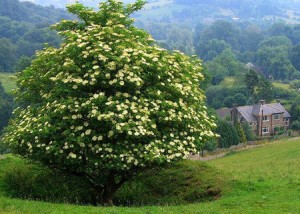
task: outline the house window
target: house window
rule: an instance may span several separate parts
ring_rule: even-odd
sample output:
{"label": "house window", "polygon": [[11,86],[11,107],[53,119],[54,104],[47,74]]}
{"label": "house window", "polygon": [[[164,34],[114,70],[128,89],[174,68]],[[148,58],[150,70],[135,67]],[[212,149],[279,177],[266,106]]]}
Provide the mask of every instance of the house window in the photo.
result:
{"label": "house window", "polygon": [[286,119],[286,123],[285,121],[287,127],[289,124],[289,119]]}
{"label": "house window", "polygon": [[269,133],[269,127],[263,127],[262,129],[262,133],[265,134]]}
{"label": "house window", "polygon": [[263,116],[263,121],[269,121],[269,117],[267,116]]}
{"label": "house window", "polygon": [[249,123],[249,126],[250,130],[254,130],[255,124],[253,123]]}
{"label": "house window", "polygon": [[280,118],[279,119],[279,114],[276,114],[273,116],[274,120],[279,120]]}

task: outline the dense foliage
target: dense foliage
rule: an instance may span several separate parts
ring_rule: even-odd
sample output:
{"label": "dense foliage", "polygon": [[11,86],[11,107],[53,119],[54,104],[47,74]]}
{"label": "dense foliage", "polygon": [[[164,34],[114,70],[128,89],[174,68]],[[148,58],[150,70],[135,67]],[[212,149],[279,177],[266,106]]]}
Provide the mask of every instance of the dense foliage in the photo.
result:
{"label": "dense foliage", "polygon": [[13,152],[55,168],[87,178],[104,203],[110,203],[114,194],[123,183],[140,170],[185,158],[215,136],[210,129],[216,125],[207,113],[204,94],[199,85],[203,79],[201,63],[196,57],[189,57],[180,52],[170,52],[153,44],[153,39],[145,32],[134,27],[130,14],[143,6],[143,0],[125,7],[121,1],[109,0],[100,4],[100,10],[96,12],[79,4],[69,5],[68,10],[78,16],[81,21],[64,21],[54,26],[65,39],[60,48],[49,47],[38,53],[31,66],[17,75],[18,90],[16,92],[16,100],[21,106],[14,111],[14,117],[3,140],[11,145]]}
{"label": "dense foliage", "polygon": [[13,108],[12,103],[12,97],[10,96],[5,92],[1,82],[0,83],[0,135],[1,135],[3,128],[6,126],[11,115],[12,109]]}

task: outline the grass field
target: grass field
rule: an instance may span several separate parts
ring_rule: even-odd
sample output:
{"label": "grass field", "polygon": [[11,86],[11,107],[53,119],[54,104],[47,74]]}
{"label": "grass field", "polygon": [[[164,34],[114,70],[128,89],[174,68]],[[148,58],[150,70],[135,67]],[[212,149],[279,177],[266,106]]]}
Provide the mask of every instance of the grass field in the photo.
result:
{"label": "grass field", "polygon": [[220,86],[227,87],[231,87],[235,85],[236,81],[237,80],[233,77],[228,77],[224,78],[224,79],[220,84]]}
{"label": "grass field", "polygon": [[275,82],[271,83],[274,84],[272,85],[278,88],[286,89],[286,90],[290,89],[290,85],[286,83]]}
{"label": "grass field", "polygon": [[4,88],[7,92],[12,92],[12,91],[16,86],[16,85],[13,79],[11,78],[14,74],[12,73],[0,72],[0,83],[1,81]]}
{"label": "grass field", "polygon": [[284,142],[278,142],[246,151],[234,152],[223,158],[208,162],[209,166],[215,167],[226,176],[228,182],[224,186],[223,196],[218,200],[211,202],[197,203],[184,206],[151,206],[131,208],[125,207],[111,207],[109,208],[60,204],[55,204],[40,202],[21,200],[4,197],[0,197],[0,213],[273,213],[300,213],[300,172],[299,168],[300,164],[300,140],[287,140]]}

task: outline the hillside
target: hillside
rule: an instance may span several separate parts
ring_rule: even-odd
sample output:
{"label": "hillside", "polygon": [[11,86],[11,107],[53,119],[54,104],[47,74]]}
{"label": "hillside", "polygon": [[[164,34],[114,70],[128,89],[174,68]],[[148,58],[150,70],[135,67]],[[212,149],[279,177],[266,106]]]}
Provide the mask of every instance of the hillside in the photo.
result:
{"label": "hillside", "polygon": [[[34,3],[37,4],[45,6],[53,6],[57,8],[65,8],[66,4],[68,4],[76,2],[76,0],[42,0],[20,0],[23,1],[29,1]],[[105,0],[90,1],[92,0],[80,0],[79,2],[92,7],[97,7],[97,6],[99,2],[103,2]],[[128,3],[130,3],[134,1],[135,0],[123,0],[123,2]],[[150,1],[151,3],[151,0]]]}
{"label": "hillside", "polygon": [[[298,168],[300,161],[299,140],[285,140],[247,151],[237,152],[232,153],[223,158],[208,162],[209,166],[215,168],[226,176],[227,184],[222,188],[226,189],[221,198],[215,201],[192,204],[181,206],[168,206],[164,207],[158,206],[134,207],[115,207],[105,208],[101,207],[81,206],[62,204],[54,204],[41,202],[13,199],[4,196],[0,196],[0,212],[7,213],[46,213],[50,212],[61,213],[195,213],[195,211],[201,211],[201,213],[300,213],[299,188],[300,173]],[[5,166],[10,166],[4,160],[0,160],[1,165],[0,172],[3,172]],[[0,180],[0,187],[3,188],[3,180]],[[22,164],[16,160],[15,165]]]}
{"label": "hillside", "polygon": [[[254,19],[270,21],[281,20],[286,20],[292,23],[300,21],[300,11],[293,9],[294,8],[299,8],[300,4],[300,1],[296,0],[246,0],[242,1],[234,0],[159,0],[148,0],[147,3],[146,10],[142,11],[138,16],[140,20],[158,20],[163,21],[167,18],[173,21],[184,22],[188,21],[190,22],[201,21],[208,23],[218,19],[227,19],[237,21],[253,20]],[[44,6],[48,6],[52,5],[59,8],[64,8],[66,4],[75,2],[75,0],[70,0],[66,1],[62,0],[47,1],[41,0],[30,0],[30,1]],[[98,3],[105,0],[92,1],[88,0],[80,0],[79,2],[92,7],[97,7]],[[126,3],[131,3],[135,0],[122,0]]]}
{"label": "hillside", "polygon": [[62,19],[69,19],[71,16],[63,9],[56,9],[52,6],[53,7],[45,7],[38,5],[35,4],[29,1],[21,2],[21,3],[17,0],[0,0],[0,16],[9,18],[10,19],[14,21],[29,22],[29,23],[42,24],[53,24],[61,20]]}
{"label": "hillside", "polygon": [[0,0],[0,71],[8,72],[23,69],[24,65],[28,65],[35,51],[43,48],[45,43],[47,43],[52,46],[58,46],[60,43],[60,39],[56,34],[56,32],[51,31],[49,27],[51,25],[58,22],[63,19],[73,19],[74,17],[70,16],[64,9],[56,9],[53,7],[45,7],[34,4],[30,2],[20,2],[17,0]]}
{"label": "hillside", "polygon": [[238,22],[247,21],[261,21],[272,22],[282,20],[292,23],[297,23],[300,19],[299,11],[293,8],[299,8],[299,1],[295,1],[289,0],[285,1],[279,0],[257,0],[259,1],[251,0],[240,1],[234,0],[229,0],[225,1],[221,0],[214,0],[210,1],[202,0],[161,0],[148,4],[146,12],[144,11],[140,13],[143,20],[152,19],[159,21],[163,21],[167,19],[172,22],[172,21],[194,23],[200,22],[205,23],[211,23],[216,20],[230,20]]}

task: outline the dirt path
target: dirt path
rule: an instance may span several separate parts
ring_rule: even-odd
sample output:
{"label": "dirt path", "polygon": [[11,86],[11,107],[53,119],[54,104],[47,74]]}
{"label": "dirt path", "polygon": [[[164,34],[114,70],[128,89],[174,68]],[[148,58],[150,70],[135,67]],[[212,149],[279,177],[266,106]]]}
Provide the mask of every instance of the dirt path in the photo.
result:
{"label": "dirt path", "polygon": [[260,147],[271,144],[269,143],[265,143],[267,144],[253,145],[247,145],[243,147],[233,149],[224,151],[217,154],[214,154],[202,157],[203,156],[197,155],[193,155],[189,157],[190,160],[194,160],[207,161],[217,159],[223,157],[229,153],[235,151],[239,151],[252,149],[258,147]]}
{"label": "dirt path", "polygon": [[[208,155],[203,157],[199,155],[193,155],[189,157],[190,160],[194,160],[207,161],[212,160],[223,157],[230,152],[235,151],[239,151],[252,149],[258,147],[269,145],[277,142],[275,141],[276,142],[271,142],[262,144],[254,145],[247,145],[240,147],[230,148],[223,151],[218,152],[220,153]],[[293,138],[285,139],[289,141],[294,140],[300,140],[300,137],[291,137]]]}

